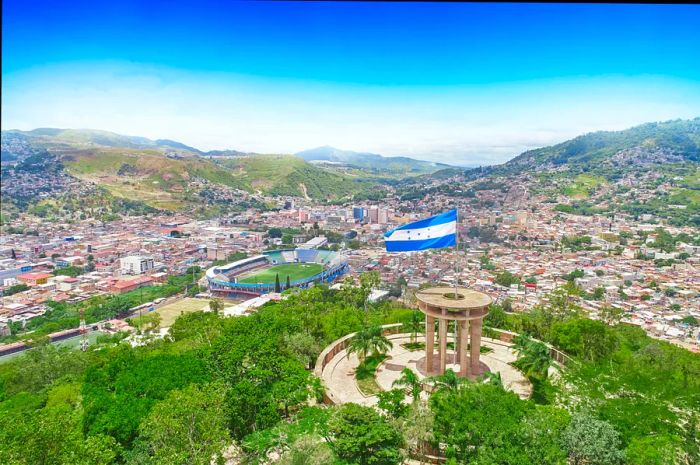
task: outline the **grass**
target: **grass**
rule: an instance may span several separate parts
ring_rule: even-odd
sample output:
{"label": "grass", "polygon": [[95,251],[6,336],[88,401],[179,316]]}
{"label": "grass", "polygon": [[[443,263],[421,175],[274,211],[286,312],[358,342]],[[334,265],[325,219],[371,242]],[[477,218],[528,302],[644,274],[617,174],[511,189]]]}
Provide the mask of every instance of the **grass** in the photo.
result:
{"label": "grass", "polygon": [[589,197],[594,192],[597,187],[606,183],[606,181],[604,177],[585,174],[579,174],[574,180],[573,184],[567,186],[564,190],[565,195],[574,199],[584,199]]}
{"label": "grass", "polygon": [[289,275],[290,281],[294,281],[311,277],[323,271],[323,266],[319,264],[283,264],[273,266],[262,271],[238,280],[241,283],[265,283],[267,284],[274,283],[276,275],[279,274],[280,283],[283,288],[286,283],[286,279]]}
{"label": "grass", "polygon": [[171,326],[176,319],[183,313],[193,312],[208,309],[209,301],[207,300],[191,298],[184,298],[173,303],[161,307],[155,310],[156,313],[160,314],[161,318],[160,327],[162,328]]}
{"label": "grass", "polygon": [[[169,210],[181,210],[185,205],[187,200],[184,191],[189,181],[200,178],[205,179],[212,183],[226,185],[230,187],[245,187],[243,183],[228,170],[208,160],[195,157],[176,159],[168,158],[157,150],[119,149],[102,148],[75,153],[71,155],[66,164],[72,174],[84,180],[96,182],[108,189],[113,195],[133,200],[141,200],[149,206]],[[122,167],[129,167],[127,174],[119,174]]]}
{"label": "grass", "polygon": [[359,364],[355,371],[355,377],[359,390],[366,396],[375,395],[382,391],[376,381],[376,369],[387,357],[387,355],[382,354],[374,356],[368,356],[363,362]]}

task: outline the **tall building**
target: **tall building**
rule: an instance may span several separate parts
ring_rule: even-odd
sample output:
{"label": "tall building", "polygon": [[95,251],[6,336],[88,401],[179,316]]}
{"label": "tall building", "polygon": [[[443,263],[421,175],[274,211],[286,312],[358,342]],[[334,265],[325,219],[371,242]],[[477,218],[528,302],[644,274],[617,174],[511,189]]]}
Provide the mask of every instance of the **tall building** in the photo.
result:
{"label": "tall building", "polygon": [[120,269],[122,274],[142,274],[154,269],[154,259],[150,257],[141,256],[135,255],[137,256],[131,256],[120,258]]}
{"label": "tall building", "polygon": [[353,207],[352,211],[353,215],[353,219],[360,220],[360,221],[364,219],[366,210],[364,208],[360,207]]}
{"label": "tall building", "polygon": [[370,207],[368,211],[369,222],[373,224],[375,224],[379,223],[379,208],[377,207]]}
{"label": "tall building", "polygon": [[380,224],[384,224],[388,223],[388,210],[386,209],[379,209],[378,212],[378,221],[376,221]]}

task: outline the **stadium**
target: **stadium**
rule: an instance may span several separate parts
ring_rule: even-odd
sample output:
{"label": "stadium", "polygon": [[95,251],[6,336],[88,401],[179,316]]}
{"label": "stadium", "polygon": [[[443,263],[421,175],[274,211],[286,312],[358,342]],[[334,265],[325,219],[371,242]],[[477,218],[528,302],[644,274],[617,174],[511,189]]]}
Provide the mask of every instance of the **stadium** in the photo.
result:
{"label": "stadium", "polygon": [[280,286],[282,290],[286,289],[288,276],[290,287],[307,288],[313,283],[329,283],[348,272],[347,257],[334,251],[298,248],[294,249],[271,251],[221,266],[216,266],[207,270],[206,277],[210,291],[214,295],[221,297],[256,296],[275,291],[276,276],[279,275]]}

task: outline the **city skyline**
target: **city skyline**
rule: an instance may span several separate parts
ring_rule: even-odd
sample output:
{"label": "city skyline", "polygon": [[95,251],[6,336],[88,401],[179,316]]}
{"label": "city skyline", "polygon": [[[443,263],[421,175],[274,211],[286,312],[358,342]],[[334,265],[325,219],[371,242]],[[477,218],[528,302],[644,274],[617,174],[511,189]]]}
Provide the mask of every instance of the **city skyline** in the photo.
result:
{"label": "city skyline", "polygon": [[405,156],[460,165],[500,164],[526,150],[555,143],[595,130],[619,130],[645,122],[700,116],[700,64],[692,57],[700,42],[693,29],[700,17],[692,5],[647,5],[437,4],[239,3],[191,11],[182,3],[166,9],[160,3],[83,6],[79,1],[60,7],[40,2],[4,2],[3,29],[3,129],[32,129],[38,127],[93,128],[133,135],[177,140],[204,150],[227,148],[260,153],[293,153],[322,145],[389,156]]}

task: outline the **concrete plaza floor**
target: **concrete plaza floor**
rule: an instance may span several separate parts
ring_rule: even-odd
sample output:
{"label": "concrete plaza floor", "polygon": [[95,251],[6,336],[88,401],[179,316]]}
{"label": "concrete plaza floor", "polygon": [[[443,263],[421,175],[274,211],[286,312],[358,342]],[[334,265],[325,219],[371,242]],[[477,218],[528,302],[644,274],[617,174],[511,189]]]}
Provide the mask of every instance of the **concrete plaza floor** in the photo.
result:
{"label": "concrete plaza floor", "polygon": [[[359,390],[353,373],[360,362],[354,353],[348,357],[345,351],[341,351],[327,364],[322,374],[322,378],[327,390],[328,396],[337,404],[352,402],[364,405],[375,405],[377,401],[377,396],[366,396]],[[480,359],[482,363],[482,371],[487,369],[492,372],[500,372],[502,381],[505,388],[514,392],[524,399],[529,397],[532,391],[532,386],[522,373],[509,364],[516,360],[516,356],[509,345],[498,340],[482,337],[482,345],[492,349],[489,353],[482,353]],[[394,347],[388,354],[388,358],[377,368],[376,381],[383,390],[390,390],[394,381],[401,376],[401,372],[406,366],[414,371],[421,379],[425,378],[420,366],[424,361],[425,355],[424,350],[408,350],[401,345],[410,342],[410,335],[405,333],[388,336]],[[449,363],[446,367],[458,371],[458,367]],[[453,352],[448,350],[448,363],[453,356]],[[424,337],[419,335],[417,340],[424,343]],[[422,397],[427,399],[427,393],[423,392]],[[452,336],[448,335],[450,342]]]}

